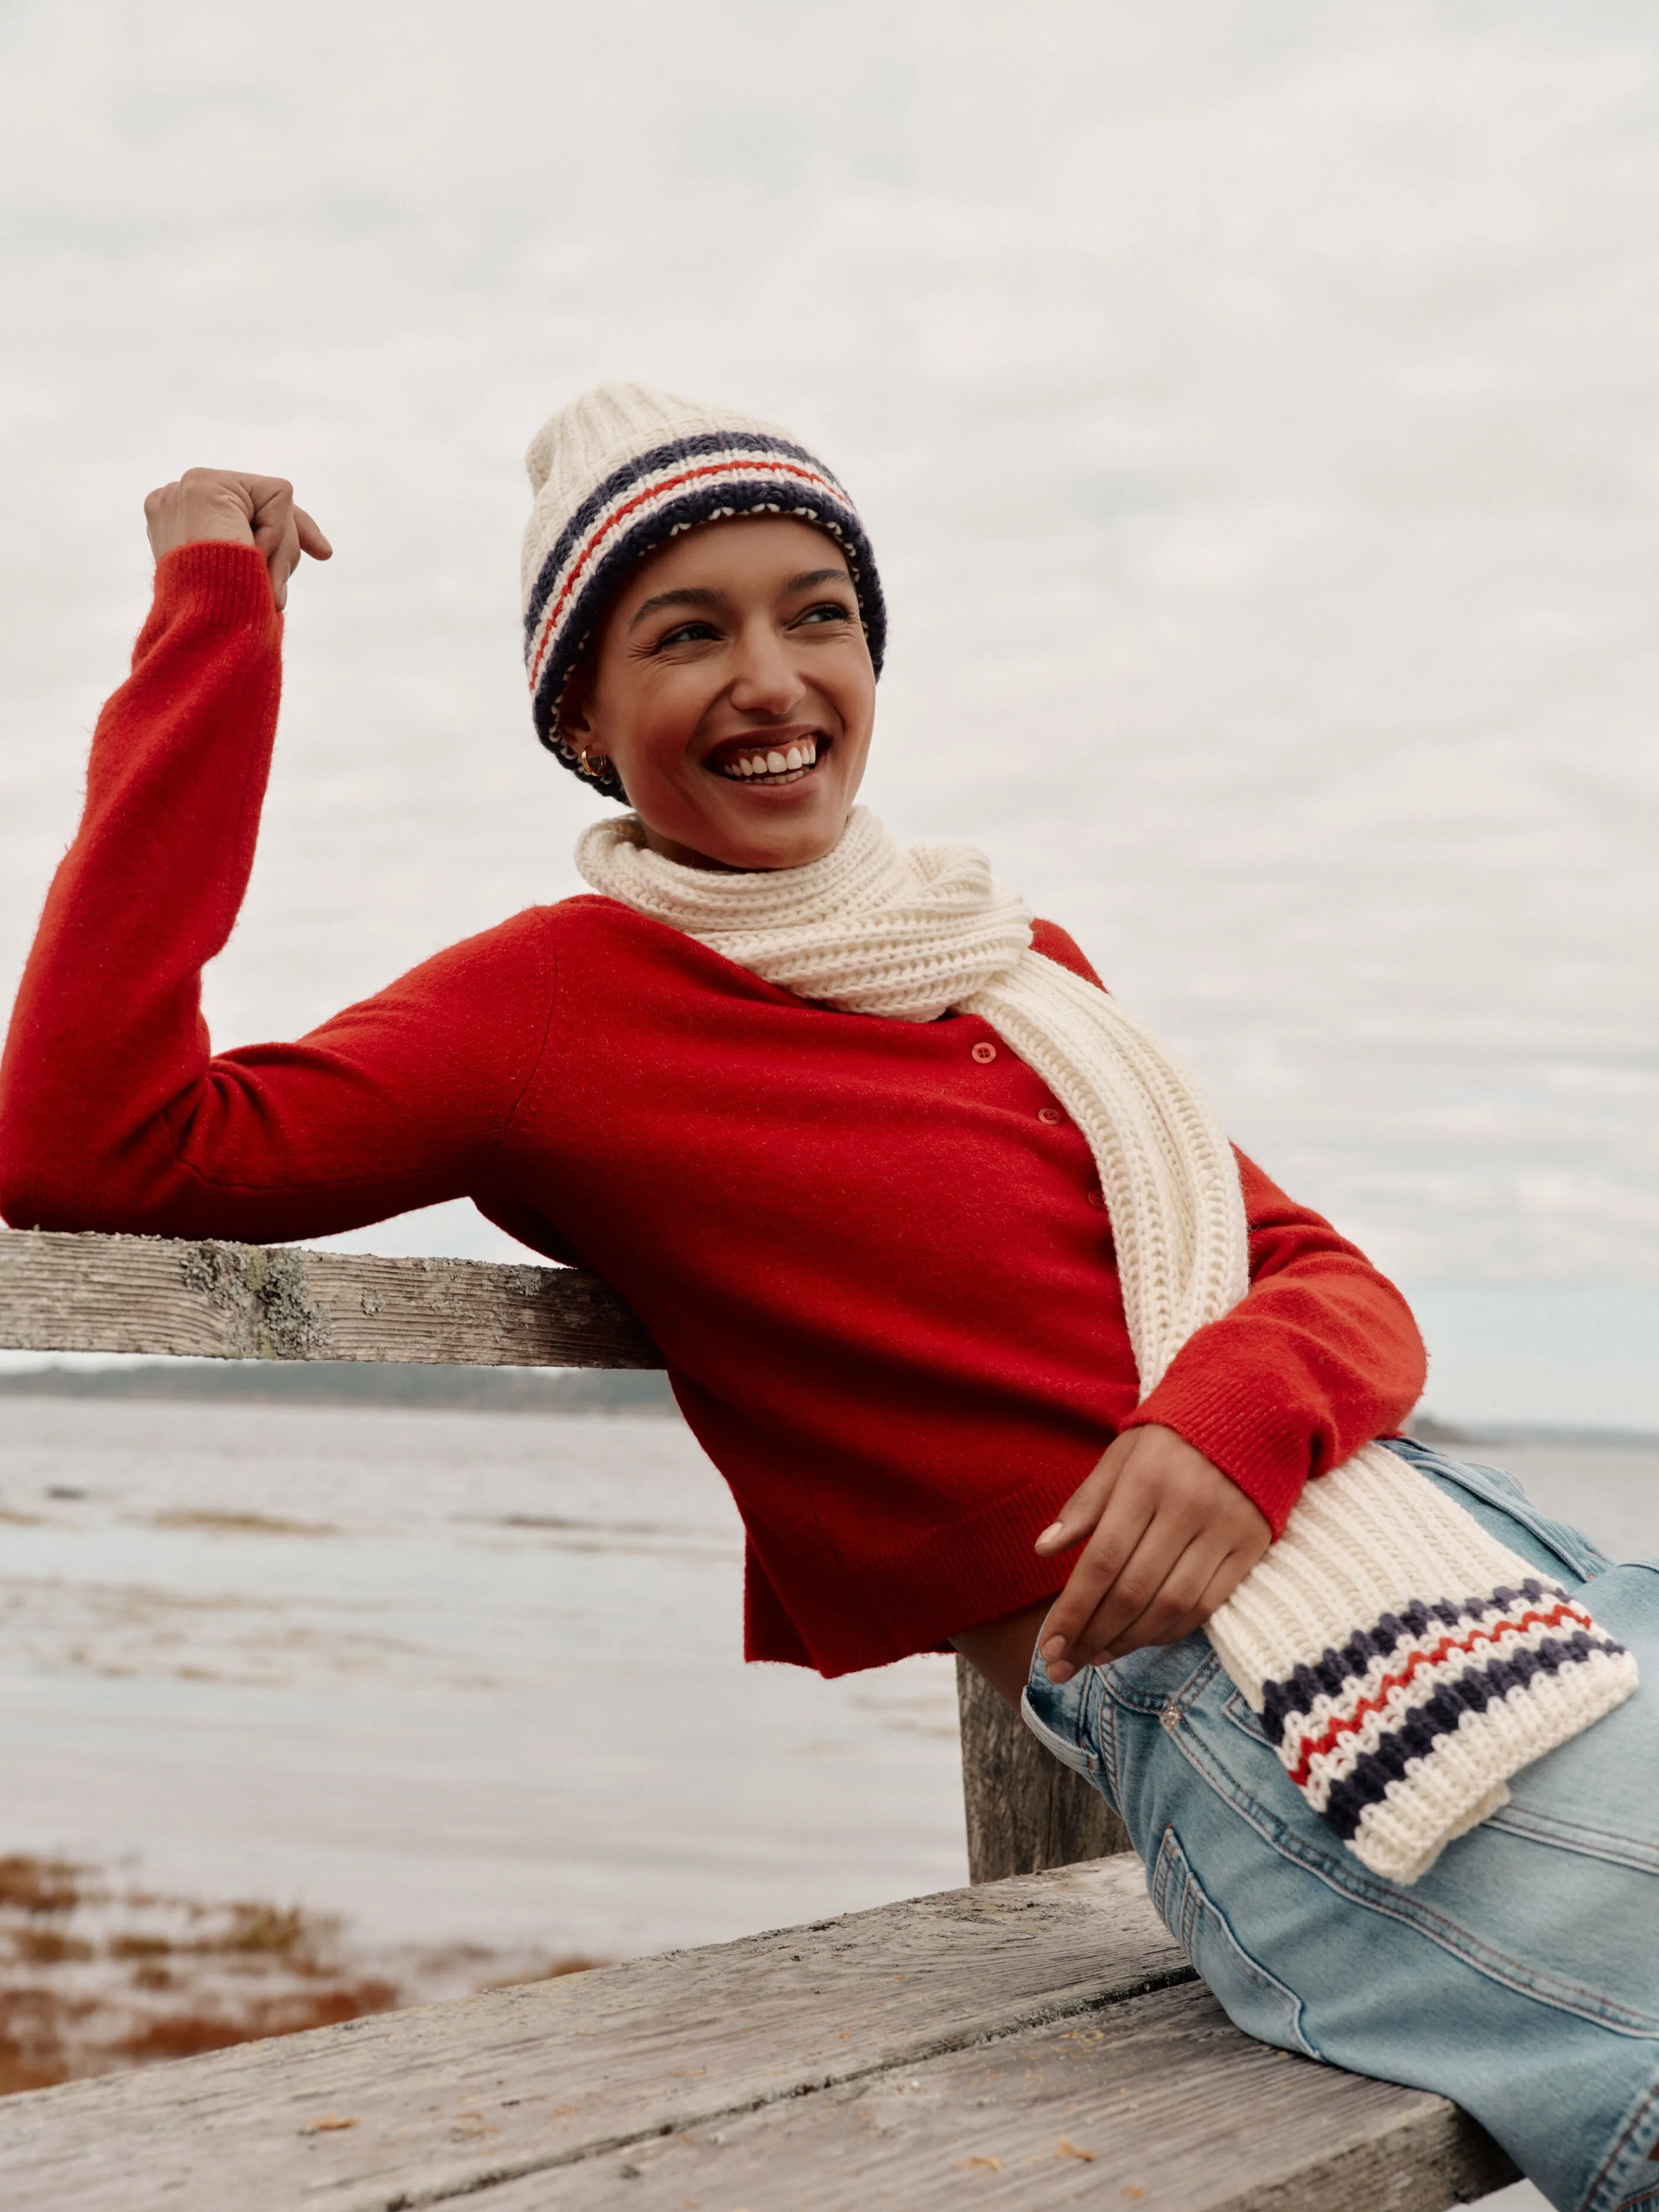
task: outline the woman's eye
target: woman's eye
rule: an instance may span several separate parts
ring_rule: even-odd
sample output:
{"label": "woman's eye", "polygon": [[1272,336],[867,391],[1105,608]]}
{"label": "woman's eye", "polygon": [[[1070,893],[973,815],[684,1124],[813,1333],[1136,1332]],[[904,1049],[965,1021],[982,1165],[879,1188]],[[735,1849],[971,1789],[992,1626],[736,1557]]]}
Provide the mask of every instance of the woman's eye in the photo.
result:
{"label": "woman's eye", "polygon": [[702,620],[693,620],[681,624],[662,635],[657,641],[658,649],[683,642],[702,641],[715,637],[718,634],[712,624]]}
{"label": "woman's eye", "polygon": [[830,601],[820,603],[806,610],[798,619],[798,623],[851,623],[854,617],[850,611],[842,603]]}

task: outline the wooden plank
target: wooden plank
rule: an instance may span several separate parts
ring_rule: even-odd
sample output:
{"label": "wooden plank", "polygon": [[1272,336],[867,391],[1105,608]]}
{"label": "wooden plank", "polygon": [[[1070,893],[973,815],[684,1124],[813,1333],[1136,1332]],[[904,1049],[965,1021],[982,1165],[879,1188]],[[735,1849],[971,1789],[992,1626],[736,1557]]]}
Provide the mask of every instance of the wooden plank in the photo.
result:
{"label": "wooden plank", "polygon": [[430,1258],[401,1259],[227,1243],[0,1230],[0,1347],[42,1352],[135,1352],[185,1357],[658,1369],[664,1363],[633,1316],[598,1278],[573,1268]]}
{"label": "wooden plank", "polygon": [[1053,2020],[1077,2020],[1193,1975],[1148,1904],[1138,1862],[1121,1858],[988,1887],[953,1892],[818,1924],[254,2045],[154,2069],[0,2100],[0,2166],[6,2202],[82,2212],[286,2212],[296,2206],[353,2212],[439,2203],[525,2173],[539,2173],[675,2130],[714,2126],[723,2114],[927,2063],[940,2054]]}
{"label": "wooden plank", "polygon": [[804,2098],[795,2098],[482,2191],[478,2212],[677,2212],[685,2205],[790,2207],[790,2212],[1049,2212],[1049,2208],[1145,2204],[1154,2212],[1437,2212],[1504,2185],[1516,2172],[1484,2132],[1443,2099],[1339,2072],[1248,2040],[1201,1985],[1170,1990]]}
{"label": "wooden plank", "polygon": [[977,1885],[1131,1850],[1126,1826],[1090,1782],[1052,1757],[1002,1698],[959,1655],[957,1673],[969,1877]]}
{"label": "wooden plank", "polygon": [[476,2198],[481,2212],[702,2206],[939,2208],[1146,2202],[1154,2212],[1432,2212],[1503,2185],[1514,2172],[1481,2132],[1441,2099],[1320,2069],[1249,2042],[1227,2023],[1150,1912],[1135,1861],[1121,1857],[721,1946],[292,2037],[153,2070],[0,2100],[0,2164],[11,2200],[67,2212],[380,2211]]}

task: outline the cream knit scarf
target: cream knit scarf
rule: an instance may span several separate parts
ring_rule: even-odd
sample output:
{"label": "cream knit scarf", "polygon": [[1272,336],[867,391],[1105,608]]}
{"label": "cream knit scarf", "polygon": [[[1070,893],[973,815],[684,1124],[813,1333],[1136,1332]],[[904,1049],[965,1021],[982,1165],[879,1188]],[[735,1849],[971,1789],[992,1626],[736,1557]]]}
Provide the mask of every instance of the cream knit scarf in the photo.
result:
{"label": "cream knit scarf", "polygon": [[[1541,1577],[1395,1453],[1372,1443],[1306,1489],[1283,1535],[1206,1626],[1211,1643],[1307,1801],[1375,1873],[1413,1882],[1443,1848],[1507,1800],[1506,1778],[1622,1702],[1637,1686],[1635,1662],[1565,1591]],[[745,874],[690,869],[649,852],[633,815],[593,825],[579,842],[577,866],[594,890],[688,935],[763,979],[842,1012],[927,1022],[951,1010],[981,1018],[1042,1078],[1091,1143],[1113,1229],[1127,1323],[1145,1398],[1190,1336],[1243,1298],[1249,1288],[1247,1226],[1235,1157],[1206,1100],[1160,1043],[1112,998],[1030,948],[1030,915],[975,848],[936,843],[900,848],[867,811],[857,808],[832,854],[799,869]]]}

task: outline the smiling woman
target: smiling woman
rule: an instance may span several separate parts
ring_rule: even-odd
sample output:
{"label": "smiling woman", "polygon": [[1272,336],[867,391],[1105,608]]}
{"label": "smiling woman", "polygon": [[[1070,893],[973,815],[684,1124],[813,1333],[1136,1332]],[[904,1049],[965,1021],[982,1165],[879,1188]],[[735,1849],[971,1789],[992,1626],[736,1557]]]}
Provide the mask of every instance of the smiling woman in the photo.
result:
{"label": "smiling woman", "polygon": [[1354,1248],[1231,1149],[1205,1098],[1054,924],[1035,920],[969,848],[896,844],[855,801],[870,744],[886,622],[873,557],[850,495],[810,452],[770,425],[623,385],[586,394],[533,441],[524,574],[525,651],[537,734],[568,767],[630,810],[588,828],[577,861],[593,893],[512,917],[292,1042],[211,1054],[199,1014],[200,969],[226,942],[247,881],[276,717],[283,593],[298,562],[331,549],[281,480],[194,470],[148,502],[157,586],[129,680],[100,718],[82,829],[52,888],[0,1069],[0,1210],[15,1224],[277,1241],[329,1234],[462,1195],[532,1247],[599,1273],[639,1315],[746,1524],[745,1650],[836,1675],[953,1644],[1119,1807],[1166,1915],[1242,2027],[1291,2049],[1457,2097],[1565,2208],[1605,2212],[1659,2197],[1647,2152],[1659,2123],[1658,1705],[1637,1691],[1636,1652],[1659,1655],[1659,1577],[1607,1565],[1488,1471],[1463,1468],[1392,1436],[1422,1387],[1423,1349],[1405,1304]]}
{"label": "smiling woman", "polygon": [[864,773],[873,721],[875,678],[852,574],[832,539],[800,520],[758,515],[708,524],[646,556],[622,588],[567,684],[557,726],[584,772],[600,777],[607,767],[639,816],[647,848],[686,865],[752,871],[798,866],[823,858],[839,842]]}

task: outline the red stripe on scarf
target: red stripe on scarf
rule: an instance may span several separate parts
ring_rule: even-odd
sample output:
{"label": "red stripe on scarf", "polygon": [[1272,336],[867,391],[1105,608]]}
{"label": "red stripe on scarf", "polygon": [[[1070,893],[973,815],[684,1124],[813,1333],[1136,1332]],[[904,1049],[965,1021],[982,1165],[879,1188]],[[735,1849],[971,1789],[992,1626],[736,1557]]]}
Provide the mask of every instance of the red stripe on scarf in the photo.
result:
{"label": "red stripe on scarf", "polygon": [[1536,1626],[1557,1626],[1568,1617],[1584,1627],[1594,1628],[1589,1616],[1570,1601],[1564,1601],[1549,1610],[1532,1609],[1516,1620],[1504,1619],[1494,1624],[1480,1626],[1461,1637],[1448,1635],[1431,1650],[1414,1650],[1407,1664],[1395,1674],[1384,1677],[1376,1694],[1361,1701],[1350,1715],[1333,1720],[1324,1735],[1316,1741],[1304,1737],[1298,1746],[1298,1762],[1290,1777],[1297,1787],[1305,1785],[1314,1759],[1332,1749],[1343,1736],[1354,1733],[1366,1717],[1381,1710],[1392,1691],[1408,1683],[1420,1669],[1439,1664],[1450,1653],[1469,1654],[1480,1641],[1492,1641],[1508,1631],[1522,1631]]}

